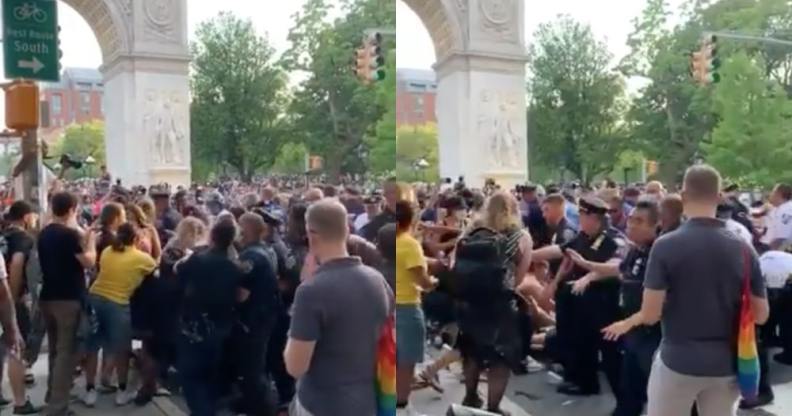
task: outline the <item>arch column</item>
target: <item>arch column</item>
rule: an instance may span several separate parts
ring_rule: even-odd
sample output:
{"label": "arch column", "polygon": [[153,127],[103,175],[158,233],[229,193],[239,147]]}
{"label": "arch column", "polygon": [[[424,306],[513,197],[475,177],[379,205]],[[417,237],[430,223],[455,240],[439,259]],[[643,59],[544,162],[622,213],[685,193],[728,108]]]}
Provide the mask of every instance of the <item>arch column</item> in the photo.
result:
{"label": "arch column", "polygon": [[103,63],[100,69],[104,77],[104,83],[106,152],[109,172],[126,185],[148,185],[165,182],[175,185],[190,185],[189,52],[187,33],[187,0],[64,0],[83,16],[96,34],[103,54]]}
{"label": "arch column", "polygon": [[434,66],[438,79],[436,107],[439,137],[440,176],[453,178],[464,176],[468,184],[480,187],[490,178],[506,188],[525,181],[528,175],[527,132],[525,78],[525,65],[527,61],[524,32],[524,0],[405,0],[425,24],[433,40],[438,61]]}

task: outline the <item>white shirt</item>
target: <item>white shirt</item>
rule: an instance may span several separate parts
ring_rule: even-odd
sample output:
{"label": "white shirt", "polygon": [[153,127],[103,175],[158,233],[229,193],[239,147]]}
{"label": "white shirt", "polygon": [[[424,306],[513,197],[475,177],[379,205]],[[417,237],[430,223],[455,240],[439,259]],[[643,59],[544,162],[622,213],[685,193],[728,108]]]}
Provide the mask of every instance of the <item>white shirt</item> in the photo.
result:
{"label": "white shirt", "polygon": [[768,288],[777,289],[783,288],[792,275],[792,254],[780,251],[768,251],[759,257],[760,267]]}
{"label": "white shirt", "polygon": [[769,215],[767,226],[767,239],[768,243],[778,240],[783,240],[787,241],[792,240],[792,201],[788,201],[774,209]]}
{"label": "white shirt", "polygon": [[357,216],[357,217],[354,221],[353,225],[356,231],[359,232],[370,222],[369,219],[368,213],[365,212],[361,214]]}
{"label": "white shirt", "polygon": [[726,225],[726,229],[739,237],[744,241],[750,246],[751,246],[753,242],[753,238],[749,230],[743,225],[736,221],[732,219],[728,219],[725,221]]}

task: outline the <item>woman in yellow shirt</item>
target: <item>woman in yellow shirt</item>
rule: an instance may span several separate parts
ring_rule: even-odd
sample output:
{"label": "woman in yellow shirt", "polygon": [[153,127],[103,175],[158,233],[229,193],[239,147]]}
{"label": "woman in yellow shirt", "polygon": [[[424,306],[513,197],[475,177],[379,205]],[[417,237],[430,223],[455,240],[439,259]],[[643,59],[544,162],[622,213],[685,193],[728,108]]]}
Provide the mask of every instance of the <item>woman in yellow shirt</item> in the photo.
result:
{"label": "woman in yellow shirt", "polygon": [[421,289],[430,290],[434,285],[434,281],[428,273],[427,262],[420,244],[411,234],[413,228],[415,213],[413,205],[406,201],[398,201],[395,208],[397,223],[396,246],[396,326],[397,360],[397,413],[408,412],[407,408],[416,364],[423,362],[426,331],[424,314],[421,305]]}
{"label": "woman in yellow shirt", "polygon": [[[101,348],[106,352],[108,357],[113,357],[118,377],[118,390],[116,396],[116,405],[122,406],[128,403],[134,396],[127,390],[127,383],[132,330],[129,303],[134,292],[141,284],[145,278],[153,273],[157,265],[152,257],[136,248],[140,235],[136,227],[130,223],[125,223],[119,227],[112,245],[104,250],[101,256],[99,275],[91,287],[89,301],[95,312],[98,323],[98,331],[88,339],[88,352],[96,352]],[[96,362],[86,363],[87,385],[92,387],[96,372]]]}

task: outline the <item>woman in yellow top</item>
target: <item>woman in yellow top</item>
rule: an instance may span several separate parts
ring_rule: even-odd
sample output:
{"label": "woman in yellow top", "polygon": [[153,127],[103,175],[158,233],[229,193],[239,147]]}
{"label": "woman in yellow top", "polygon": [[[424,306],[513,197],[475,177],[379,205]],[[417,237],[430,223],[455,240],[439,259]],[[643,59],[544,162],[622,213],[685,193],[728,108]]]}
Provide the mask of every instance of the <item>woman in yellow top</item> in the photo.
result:
{"label": "woman in yellow top", "polygon": [[434,285],[434,281],[428,273],[427,262],[420,244],[411,234],[413,227],[415,211],[411,203],[403,200],[396,203],[395,211],[397,222],[396,249],[396,327],[397,361],[397,414],[401,415],[404,411],[411,415],[407,409],[416,364],[423,361],[426,331],[424,314],[421,305],[421,289],[430,290]]}
{"label": "woman in yellow top", "polygon": [[[114,358],[118,379],[118,390],[116,396],[116,405],[125,405],[134,397],[127,389],[127,383],[132,330],[129,303],[134,292],[141,284],[145,278],[153,273],[157,266],[155,260],[148,254],[137,249],[140,234],[134,224],[126,223],[119,227],[112,245],[104,250],[101,256],[99,275],[91,287],[89,300],[95,312],[99,330],[88,339],[88,352],[95,352],[102,348],[108,356]],[[86,366],[86,376],[89,394],[95,381],[96,369],[96,362],[92,360]],[[95,353],[90,356],[96,357]]]}

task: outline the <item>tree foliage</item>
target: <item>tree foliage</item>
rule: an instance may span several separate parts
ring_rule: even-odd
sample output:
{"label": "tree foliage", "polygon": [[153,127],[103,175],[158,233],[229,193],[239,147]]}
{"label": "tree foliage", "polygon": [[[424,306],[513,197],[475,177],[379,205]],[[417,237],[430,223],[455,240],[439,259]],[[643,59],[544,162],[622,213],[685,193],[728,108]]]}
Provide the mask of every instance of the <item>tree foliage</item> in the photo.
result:
{"label": "tree foliage", "polygon": [[[293,137],[307,146],[312,154],[323,156],[327,172],[332,178],[342,173],[362,173],[368,170],[368,161],[371,155],[371,138],[377,136],[376,127],[388,107],[395,106],[395,102],[383,103],[378,96],[377,87],[363,84],[354,77],[351,61],[355,50],[361,43],[365,31],[369,29],[395,27],[395,2],[386,0],[346,0],[341,2],[343,16],[330,23],[329,17],[334,7],[326,0],[308,0],[301,11],[294,16],[295,23],[288,37],[292,47],[284,54],[283,63],[288,70],[304,72],[307,76],[294,93],[293,99],[288,111],[292,117],[290,125]],[[386,37],[384,46],[385,50],[393,50],[396,42]],[[376,169],[383,169],[380,162]]]}
{"label": "tree foliage", "polygon": [[257,35],[250,19],[243,19],[223,11],[216,17],[199,25],[196,34],[196,39],[191,46],[192,56],[192,108],[191,121],[193,159],[204,168],[208,165],[216,167],[226,165],[231,167],[247,181],[258,171],[270,168],[274,162],[281,139],[285,133],[283,113],[286,103],[286,75],[275,60],[275,52],[267,38]]}
{"label": "tree foliage", "polygon": [[67,176],[72,179],[87,174],[97,174],[99,166],[105,165],[106,161],[105,148],[105,132],[104,122],[100,121],[92,121],[92,122],[76,125],[72,125],[66,128],[63,137],[55,143],[48,153],[57,161],[62,155],[67,154],[75,161],[85,161],[90,155],[95,161],[94,166],[84,165],[86,170],[82,170],[76,173],[72,172]]}
{"label": "tree foliage", "polygon": [[308,150],[304,144],[291,142],[282,145],[275,160],[272,170],[274,173],[285,174],[301,174],[305,173],[306,169],[305,163],[308,156]]}
{"label": "tree foliage", "polygon": [[533,149],[543,161],[571,172],[586,183],[598,174],[611,171],[616,161],[613,157],[626,145],[625,132],[619,122],[624,103],[623,98],[624,83],[620,76],[610,69],[611,54],[604,43],[595,39],[590,27],[575,21],[565,15],[555,21],[540,25],[534,36],[535,40],[529,51],[531,76],[529,87],[533,136]]}
{"label": "tree foliage", "polygon": [[[438,157],[438,137],[436,125],[432,124],[418,126],[404,126],[396,129],[396,146],[395,159],[397,176],[400,180],[409,181],[420,180],[435,181],[439,180]],[[420,169],[417,163],[421,160],[425,160],[429,166],[425,169]]]}
{"label": "tree foliage", "polygon": [[[766,145],[778,142],[784,135],[768,138],[789,129],[783,115],[788,109],[787,98],[779,91],[792,92],[792,49],[759,42],[719,39],[718,55],[723,63],[720,73],[722,82],[715,86],[697,86],[689,74],[690,53],[698,48],[702,34],[711,31],[725,31],[784,39],[792,39],[792,10],[785,0],[722,0],[718,1],[692,0],[683,5],[682,22],[672,28],[669,23],[670,10],[664,0],[650,0],[643,12],[634,22],[634,30],[627,41],[632,51],[619,66],[625,75],[639,77],[647,82],[632,103],[626,117],[635,146],[649,158],[659,161],[661,178],[669,182],[678,182],[686,166],[698,160],[705,160],[719,166],[732,180],[741,178],[758,183],[766,183],[764,157],[757,154]],[[792,158],[779,147],[777,156],[792,164]],[[775,171],[772,175],[778,176],[783,171]]]}

